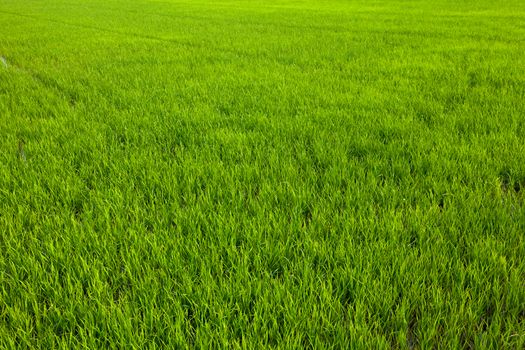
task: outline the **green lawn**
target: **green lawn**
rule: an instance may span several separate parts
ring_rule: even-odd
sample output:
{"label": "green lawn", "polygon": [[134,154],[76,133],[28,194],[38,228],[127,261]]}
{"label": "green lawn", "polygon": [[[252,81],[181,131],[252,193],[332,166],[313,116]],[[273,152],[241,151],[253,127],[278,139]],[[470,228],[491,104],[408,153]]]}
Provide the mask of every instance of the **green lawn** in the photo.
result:
{"label": "green lawn", "polygon": [[376,1],[308,0],[226,1],[185,0],[0,0],[0,348],[204,348],[278,348],[525,349],[525,2],[476,0]]}

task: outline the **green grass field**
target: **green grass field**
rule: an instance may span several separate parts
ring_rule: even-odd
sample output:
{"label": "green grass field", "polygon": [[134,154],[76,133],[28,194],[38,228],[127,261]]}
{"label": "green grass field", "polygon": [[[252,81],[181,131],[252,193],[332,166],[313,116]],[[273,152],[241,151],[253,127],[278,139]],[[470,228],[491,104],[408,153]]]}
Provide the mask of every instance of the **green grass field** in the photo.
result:
{"label": "green grass field", "polygon": [[0,348],[188,348],[519,349],[525,348],[525,2],[476,0],[376,1],[311,0],[221,1],[192,0],[0,0]]}

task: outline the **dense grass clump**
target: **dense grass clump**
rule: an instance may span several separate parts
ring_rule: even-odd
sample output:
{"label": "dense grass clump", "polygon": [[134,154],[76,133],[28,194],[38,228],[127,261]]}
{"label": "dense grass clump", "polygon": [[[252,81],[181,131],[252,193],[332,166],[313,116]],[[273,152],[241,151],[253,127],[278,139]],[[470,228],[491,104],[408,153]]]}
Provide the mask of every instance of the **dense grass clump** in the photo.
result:
{"label": "dense grass clump", "polygon": [[246,1],[2,0],[0,10],[0,348],[360,348],[525,349],[525,1],[392,1],[288,0]]}

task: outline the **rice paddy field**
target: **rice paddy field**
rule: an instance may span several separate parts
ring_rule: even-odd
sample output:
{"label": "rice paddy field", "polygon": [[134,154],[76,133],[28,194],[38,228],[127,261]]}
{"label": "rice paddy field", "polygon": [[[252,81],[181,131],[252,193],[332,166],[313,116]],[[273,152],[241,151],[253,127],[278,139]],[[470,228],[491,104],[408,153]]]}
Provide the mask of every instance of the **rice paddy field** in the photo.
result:
{"label": "rice paddy field", "polygon": [[525,1],[490,1],[216,0],[0,0],[0,348],[172,349],[209,348],[254,349],[525,349]]}

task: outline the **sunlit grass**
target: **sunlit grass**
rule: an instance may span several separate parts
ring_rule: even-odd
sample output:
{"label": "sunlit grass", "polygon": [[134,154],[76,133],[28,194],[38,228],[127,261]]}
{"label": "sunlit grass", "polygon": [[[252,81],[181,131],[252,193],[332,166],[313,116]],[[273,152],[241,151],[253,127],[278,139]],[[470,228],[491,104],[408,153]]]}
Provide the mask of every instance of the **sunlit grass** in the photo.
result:
{"label": "sunlit grass", "polygon": [[0,11],[0,347],[175,348],[460,348],[525,348],[525,103],[525,3],[518,1],[382,1],[370,2],[301,0],[263,1],[51,1],[3,0]]}

